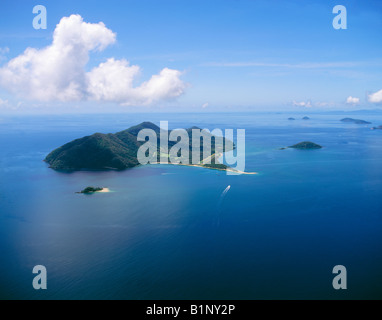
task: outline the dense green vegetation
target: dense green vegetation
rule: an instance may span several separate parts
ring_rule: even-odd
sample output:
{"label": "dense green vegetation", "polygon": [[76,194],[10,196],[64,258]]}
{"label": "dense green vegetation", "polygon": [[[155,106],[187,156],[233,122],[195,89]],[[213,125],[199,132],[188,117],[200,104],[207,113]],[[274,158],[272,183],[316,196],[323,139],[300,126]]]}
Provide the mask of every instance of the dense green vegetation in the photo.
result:
{"label": "dense green vegetation", "polygon": [[323,147],[315,143],[309,141],[305,141],[291,146],[289,146],[289,148],[302,149],[320,149]]}
{"label": "dense green vegetation", "polygon": [[51,168],[59,170],[102,169],[122,169],[136,166],[138,163],[136,156],[139,145],[134,136],[128,136],[127,132],[121,139],[117,136],[112,134],[105,134],[97,133],[90,136],[75,140],[53,151],[46,157],[45,161],[50,164]]}
{"label": "dense green vegetation", "polygon": [[102,191],[103,189],[104,188],[96,187],[88,187],[86,188],[79,193],[89,194],[92,193],[99,191]]}
{"label": "dense green vegetation", "polygon": [[205,164],[202,166],[208,168],[212,169],[227,170],[229,167],[223,164],[217,163],[212,163],[210,164]]}
{"label": "dense green vegetation", "polygon": [[[113,169],[120,170],[134,167],[139,165],[137,157],[137,153],[140,146],[146,142],[137,142],[137,136],[140,130],[145,129],[150,129],[157,133],[157,160],[160,161],[160,156],[168,157],[167,153],[164,154],[160,148],[160,132],[169,135],[172,131],[164,131],[154,124],[150,122],[144,122],[126,130],[113,134],[106,134],[98,133],[75,140],[66,144],[51,152],[45,159],[52,169],[69,171],[82,170],[104,170]],[[221,144],[217,138],[206,131],[202,131],[203,136],[200,140],[200,165],[211,155],[211,165],[220,165],[213,155],[217,152],[221,153],[235,148],[233,143],[223,138]],[[189,152],[190,156],[189,163],[192,163],[191,153],[192,149],[192,129],[200,129],[196,127],[192,127],[186,131],[189,135]],[[169,141],[169,150],[178,142]],[[207,147],[208,145],[204,139],[211,139],[211,147]]]}

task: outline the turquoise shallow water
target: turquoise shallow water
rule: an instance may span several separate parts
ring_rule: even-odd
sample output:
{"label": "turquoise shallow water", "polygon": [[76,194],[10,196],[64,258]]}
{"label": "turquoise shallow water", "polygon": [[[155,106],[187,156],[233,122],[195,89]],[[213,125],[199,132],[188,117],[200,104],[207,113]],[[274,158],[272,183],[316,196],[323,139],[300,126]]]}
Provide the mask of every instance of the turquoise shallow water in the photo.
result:
{"label": "turquoise shallow water", "polygon": [[[136,114],[120,115],[0,116],[0,298],[59,299],[306,299],[382,298],[382,131],[372,131],[366,126],[340,123],[345,114],[310,114],[311,121],[286,121],[290,114]],[[80,172],[68,174],[52,171],[42,160],[51,150],[73,139],[97,132],[116,132],[145,120],[152,121],[169,120],[171,128],[197,126],[204,128],[246,128],[246,171],[258,171],[259,175],[228,176],[220,171],[165,165],[146,166],[120,172]],[[48,269],[48,290],[43,292],[32,290],[32,268],[40,263]],[[340,263],[348,269],[348,291],[335,291],[332,287],[332,268]],[[313,151],[283,150],[278,149],[305,140],[310,140],[323,145],[324,149]],[[87,196],[73,193],[88,185],[107,186],[114,192]],[[367,113],[350,116],[372,121],[374,125],[382,124],[382,114]],[[230,189],[222,199],[222,194],[229,184]],[[293,115],[299,119],[304,115]]]}

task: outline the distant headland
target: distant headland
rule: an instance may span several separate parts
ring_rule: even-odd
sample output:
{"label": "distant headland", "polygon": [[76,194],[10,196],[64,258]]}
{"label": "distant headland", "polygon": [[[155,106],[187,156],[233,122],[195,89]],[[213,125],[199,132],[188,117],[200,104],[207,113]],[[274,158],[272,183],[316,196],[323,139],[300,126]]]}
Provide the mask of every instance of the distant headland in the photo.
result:
{"label": "distant headland", "polygon": [[370,124],[372,123],[364,120],[358,119],[349,118],[345,118],[340,121],[347,123],[363,124]]}

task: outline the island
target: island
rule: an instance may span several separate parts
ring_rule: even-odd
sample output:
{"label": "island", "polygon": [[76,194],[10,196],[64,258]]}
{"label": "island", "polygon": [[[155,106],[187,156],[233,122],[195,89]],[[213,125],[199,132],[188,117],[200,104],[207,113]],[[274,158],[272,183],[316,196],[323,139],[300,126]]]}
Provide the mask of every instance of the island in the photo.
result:
{"label": "island", "polygon": [[291,117],[289,118],[287,119],[289,120],[295,120],[295,118]]}
{"label": "island", "polygon": [[315,143],[308,141],[304,141],[291,146],[289,146],[289,148],[300,149],[306,150],[307,149],[320,149],[323,147]]}
{"label": "island", "polygon": [[[168,141],[168,150],[162,150],[160,147],[160,133],[170,135],[173,130],[165,131],[156,125],[150,122],[144,122],[140,124],[114,134],[110,134],[97,133],[70,142],[52,151],[44,160],[52,169],[62,171],[97,170],[122,170],[135,167],[140,165],[137,156],[139,148],[146,142],[138,141],[138,133],[143,129],[149,129],[153,130],[157,137],[156,159],[159,165],[165,156],[169,159],[169,150],[178,142]],[[186,130],[189,137],[188,147],[186,141],[186,148],[189,148],[189,164],[178,164],[182,165],[196,166],[205,168],[243,173],[238,171],[219,162],[218,160],[224,153],[235,149],[235,144],[228,139],[222,138],[223,145],[218,145],[217,141],[222,141],[207,131],[202,131],[203,135],[211,140],[211,145],[204,144],[204,139],[200,139],[200,162],[196,164],[192,164],[192,139],[193,129],[201,129],[197,127],[192,127]]]}
{"label": "island", "polygon": [[376,127],[372,127],[371,130],[382,130],[382,125]]}
{"label": "island", "polygon": [[86,194],[92,194],[98,192],[109,192],[109,189],[108,188],[94,187],[86,187],[85,189],[79,192],[75,192],[77,193]]}
{"label": "island", "polygon": [[311,119],[307,116],[306,116],[301,119],[303,120],[309,120]]}
{"label": "island", "polygon": [[349,118],[345,118],[340,121],[347,123],[362,124],[370,124],[372,123],[364,120],[358,119]]}
{"label": "island", "polygon": [[284,150],[290,148],[294,149],[307,150],[320,149],[323,147],[315,143],[308,141],[304,141],[291,146],[287,147],[280,148],[280,150]]}

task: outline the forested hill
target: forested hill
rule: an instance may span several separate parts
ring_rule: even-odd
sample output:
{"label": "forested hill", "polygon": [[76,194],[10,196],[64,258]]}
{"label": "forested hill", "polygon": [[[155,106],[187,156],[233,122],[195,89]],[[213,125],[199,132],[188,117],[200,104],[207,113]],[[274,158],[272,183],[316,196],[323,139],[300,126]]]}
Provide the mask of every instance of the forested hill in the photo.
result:
{"label": "forested hill", "polygon": [[[144,142],[137,141],[137,137],[140,130],[145,129],[152,129],[157,135],[158,158],[161,153],[159,140],[161,129],[156,125],[150,122],[144,122],[126,130],[113,134],[96,133],[70,142],[52,151],[45,159],[52,169],[73,171],[78,170],[102,170],[115,169],[120,170],[134,167],[139,165],[137,154],[139,148]],[[213,156],[216,149],[214,135],[208,134],[212,139],[211,149],[207,149]],[[206,167],[216,167],[221,169],[225,166],[218,163],[214,156],[212,158],[212,164]],[[189,137],[189,149],[191,152],[192,129],[200,129],[195,126],[187,130]],[[223,139],[225,149],[221,148],[222,150],[227,151],[232,150],[233,146],[231,148],[232,143],[227,143],[228,140]],[[177,143],[175,142],[169,142],[169,149]],[[201,150],[204,147],[202,139],[201,144]],[[205,158],[201,153],[201,161]]]}

